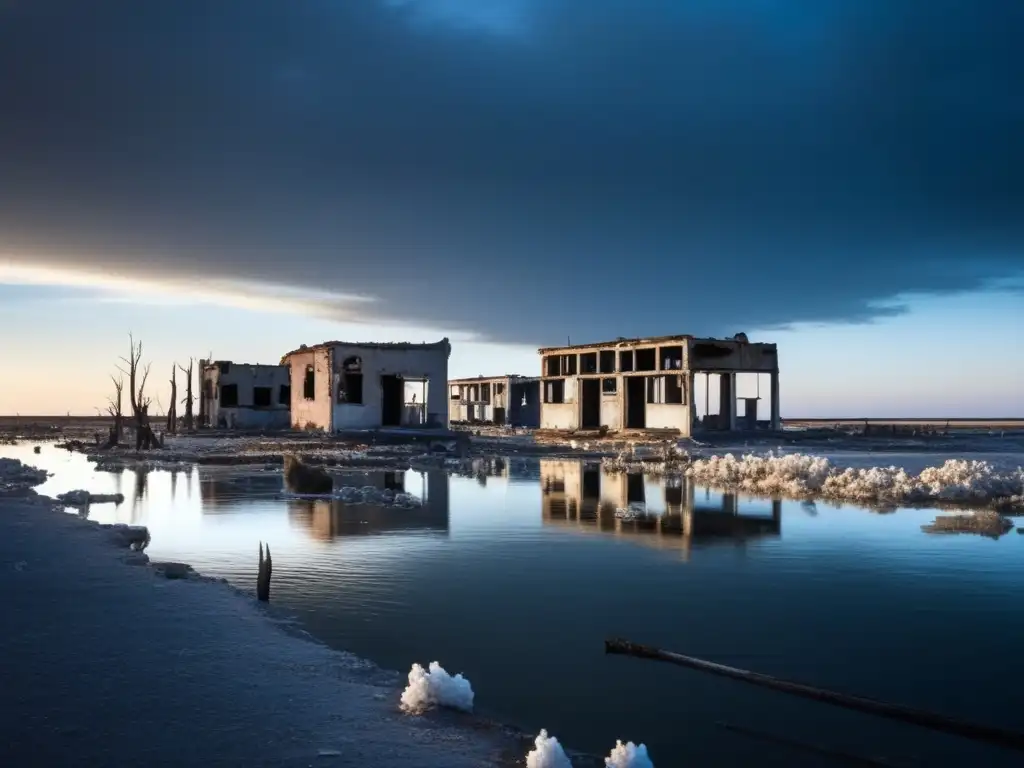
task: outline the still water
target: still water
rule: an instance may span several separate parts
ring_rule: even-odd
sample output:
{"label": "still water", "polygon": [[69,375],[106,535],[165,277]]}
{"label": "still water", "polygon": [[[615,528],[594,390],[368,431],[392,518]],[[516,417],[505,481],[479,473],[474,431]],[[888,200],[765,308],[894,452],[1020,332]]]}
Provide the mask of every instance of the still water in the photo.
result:
{"label": "still water", "polygon": [[[1019,755],[652,661],[604,656],[603,640],[616,636],[820,686],[1024,730],[1024,613],[1021,609],[1024,536],[929,535],[920,531],[937,513],[910,509],[882,515],[864,509],[736,497],[651,477],[610,475],[573,461],[490,461],[475,478],[414,472],[346,472],[344,484],[402,488],[426,501],[419,510],[280,499],[280,474],[235,469],[98,473],[80,456],[45,445],[40,456],[25,444],[0,451],[56,473],[39,491],[51,495],[76,488],[125,494],[124,504],[94,506],[91,519],[147,525],[152,532],[151,558],[187,561],[205,573],[254,589],[257,542],[269,542],[274,556],[273,602],[296,615],[310,632],[326,642],[397,670],[435,660],[472,680],[480,714],[535,732],[543,726],[573,749],[606,754],[617,738],[646,742],[656,764],[800,766],[840,764],[794,747],[769,743],[726,729],[730,725],[837,751],[888,759],[893,765],[1021,765]],[[635,522],[616,518],[614,510],[631,505],[648,513]]]}

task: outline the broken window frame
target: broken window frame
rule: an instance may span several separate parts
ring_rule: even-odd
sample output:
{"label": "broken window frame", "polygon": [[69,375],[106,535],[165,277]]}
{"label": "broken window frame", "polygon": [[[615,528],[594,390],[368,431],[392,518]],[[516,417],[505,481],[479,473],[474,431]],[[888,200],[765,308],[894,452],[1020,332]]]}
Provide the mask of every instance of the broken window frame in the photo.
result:
{"label": "broken window frame", "polygon": [[219,385],[220,396],[219,400],[221,407],[230,408],[239,407],[239,400],[238,387],[237,383],[229,383]]}
{"label": "broken window frame", "polygon": [[659,370],[673,371],[682,370],[683,366],[683,345],[670,345],[658,348],[658,356]]}
{"label": "broken window frame", "polygon": [[303,385],[303,396],[306,401],[315,401],[316,397],[316,378],[314,365],[309,364],[305,366]]}
{"label": "broken window frame", "polygon": [[594,352],[581,353],[579,356],[579,372],[581,375],[594,374],[598,374],[598,354],[595,350]]}
{"label": "broken window frame", "polygon": [[655,405],[686,405],[686,392],[685,383],[681,375],[669,374],[663,375],[646,377],[646,390],[645,403]]}
{"label": "broken window frame", "polygon": [[657,349],[653,347],[635,348],[634,366],[634,370],[638,372],[658,371],[658,360]]}
{"label": "broken window frame", "polygon": [[634,349],[625,349],[619,351],[618,360],[619,358],[619,370],[622,372],[632,372],[635,370],[634,365]]}
{"label": "broken window frame", "polygon": [[602,395],[613,395],[617,394],[617,377],[606,377],[601,379],[601,389]]}
{"label": "broken window frame", "polygon": [[461,387],[458,385],[450,385],[450,400],[461,400]]}
{"label": "broken window frame", "polygon": [[561,368],[564,376],[575,376],[578,372],[578,354],[565,354],[561,356]]}
{"label": "broken window frame", "polygon": [[291,402],[291,388],[290,384],[282,384],[279,388],[279,392],[278,401],[279,405],[285,405],[290,406]]}
{"label": "broken window frame", "polygon": [[544,376],[552,376],[556,377],[562,375],[561,364],[561,357],[558,355],[548,355],[543,358],[543,368]]}
{"label": "broken window frame", "polygon": [[566,379],[551,379],[544,382],[543,402],[546,404],[564,404],[568,402],[565,397],[566,383]]}
{"label": "broken window frame", "polygon": [[616,354],[615,350],[601,350],[598,354],[598,372],[602,374],[616,373]]}
{"label": "broken window frame", "polygon": [[253,408],[273,408],[273,386],[253,386],[253,400],[252,404]]}

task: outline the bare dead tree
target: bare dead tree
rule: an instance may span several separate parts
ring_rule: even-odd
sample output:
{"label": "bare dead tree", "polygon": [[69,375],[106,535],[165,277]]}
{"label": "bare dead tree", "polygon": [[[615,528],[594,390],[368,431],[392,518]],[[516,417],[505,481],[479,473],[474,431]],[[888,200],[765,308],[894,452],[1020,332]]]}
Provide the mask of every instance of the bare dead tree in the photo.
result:
{"label": "bare dead tree", "polygon": [[187,368],[179,366],[180,370],[186,375],[186,395],[181,402],[185,405],[184,427],[187,432],[194,430],[194,413],[193,409],[194,401],[192,386],[193,360],[191,357]]}
{"label": "bare dead tree", "polygon": [[112,374],[110,377],[114,387],[114,396],[108,398],[107,412],[113,420],[113,424],[110,431],[107,442],[107,447],[112,447],[120,444],[123,427],[123,415],[122,406],[124,381],[122,375],[115,378]]}
{"label": "bare dead tree", "polygon": [[171,390],[170,397],[170,401],[167,413],[167,432],[173,435],[176,431],[177,425],[177,414],[176,410],[177,398],[177,386],[176,382],[177,364],[172,364],[172,376],[170,380]]}
{"label": "bare dead tree", "polygon": [[150,363],[142,366],[141,362],[142,354],[142,341],[136,343],[130,332],[130,356],[120,358],[127,366],[127,370],[119,366],[119,370],[128,377],[130,402],[134,422],[136,437],[136,450],[143,450],[159,447],[159,443],[150,425],[148,409],[152,401],[145,394],[145,387],[150,370]]}

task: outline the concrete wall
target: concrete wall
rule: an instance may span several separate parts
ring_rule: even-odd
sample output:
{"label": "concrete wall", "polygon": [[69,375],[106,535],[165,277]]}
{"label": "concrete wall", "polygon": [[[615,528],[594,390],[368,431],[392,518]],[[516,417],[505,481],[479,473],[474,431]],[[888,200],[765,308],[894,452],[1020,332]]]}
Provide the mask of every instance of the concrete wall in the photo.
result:
{"label": "concrete wall", "polygon": [[[289,370],[286,366],[241,364],[221,361],[209,364],[200,369],[200,391],[209,390],[213,396],[206,399],[207,426],[215,428],[264,429],[284,429],[290,425],[290,402],[280,403],[281,388],[289,386],[290,381]],[[221,401],[224,387],[235,385],[237,389],[237,406],[224,406]],[[270,388],[270,406],[256,406],[254,402],[254,392],[257,387]]]}
{"label": "concrete wall", "polygon": [[541,403],[541,429],[568,430],[577,428],[578,421],[575,403],[554,404],[550,403]]}
{"label": "concrete wall", "polygon": [[621,416],[623,399],[619,393],[607,394],[602,392],[601,399],[601,424],[607,426],[609,430],[616,431],[621,428],[622,420]]}
{"label": "concrete wall", "polygon": [[[380,380],[382,376],[394,375],[409,379],[428,379],[427,396],[427,421],[429,425],[446,428],[449,423],[448,359],[450,350],[446,347],[430,348],[412,348],[362,347],[358,345],[340,345],[332,347],[334,364],[332,392],[336,392],[342,375],[342,366],[345,359],[354,356],[361,358],[363,381],[363,404],[338,403],[332,398],[333,430],[377,428],[382,424],[382,392]],[[403,409],[407,415],[412,412],[408,409]]]}
{"label": "concrete wall", "polygon": [[[723,371],[770,372],[776,369],[778,365],[777,349],[775,344],[753,343],[743,343],[731,340],[705,339],[691,339],[688,344],[687,350],[688,366],[690,370],[701,371]],[[728,350],[729,354],[720,356],[701,352],[710,345],[724,352]]]}
{"label": "concrete wall", "polygon": [[[315,349],[294,354],[288,359],[291,383],[291,424],[294,429],[318,429],[327,431],[331,429],[331,370],[330,351],[326,349]],[[314,367],[315,396],[314,400],[306,400],[304,394],[304,381],[306,369],[310,364]]]}

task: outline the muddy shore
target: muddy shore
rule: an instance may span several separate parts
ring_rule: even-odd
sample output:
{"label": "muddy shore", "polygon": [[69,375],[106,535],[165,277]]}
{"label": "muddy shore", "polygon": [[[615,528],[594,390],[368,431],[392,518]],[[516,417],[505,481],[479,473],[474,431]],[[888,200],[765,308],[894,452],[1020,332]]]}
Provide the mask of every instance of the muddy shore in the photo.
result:
{"label": "muddy shore", "polygon": [[5,595],[5,632],[0,635],[0,654],[10,662],[0,694],[0,705],[6,713],[0,732],[11,765],[122,765],[127,754],[133,762],[162,765],[381,766],[385,768],[506,766],[524,753],[521,744],[507,733],[465,717],[441,713],[415,718],[400,714],[397,707],[402,678],[291,632],[272,612],[227,585],[194,578],[169,578],[167,569],[149,567],[117,532],[61,511],[52,500],[21,490],[0,495],[0,587]]}

